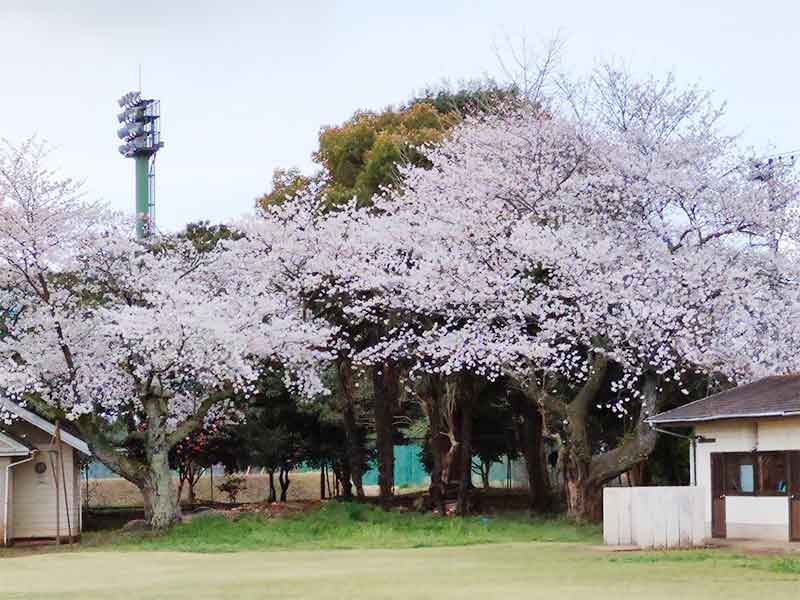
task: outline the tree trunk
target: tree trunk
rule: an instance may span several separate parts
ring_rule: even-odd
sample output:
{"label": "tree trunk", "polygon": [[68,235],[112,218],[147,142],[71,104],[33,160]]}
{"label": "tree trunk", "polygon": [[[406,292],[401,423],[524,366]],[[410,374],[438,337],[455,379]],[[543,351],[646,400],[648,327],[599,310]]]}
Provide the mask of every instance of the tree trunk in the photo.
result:
{"label": "tree trunk", "polygon": [[517,415],[516,433],[525,463],[528,478],[529,498],[529,510],[539,512],[547,512],[553,510],[553,499],[547,472],[547,463],[545,454],[543,430],[544,425],[541,411],[535,402],[518,394],[512,394],[510,398],[512,406]]}
{"label": "tree trunk", "polygon": [[443,433],[439,432],[431,437],[431,450],[433,463],[431,473],[431,479],[429,491],[433,507],[438,508],[442,516],[446,515],[445,496],[446,483],[443,478],[444,474],[444,461],[449,449],[449,443],[447,438]]}
{"label": "tree trunk", "polygon": [[281,490],[280,495],[280,502],[287,502],[288,494],[288,490],[290,485],[289,470],[285,468],[281,468],[279,474],[279,482]]}
{"label": "tree trunk", "polygon": [[326,467],[324,462],[320,466],[320,499],[322,500],[326,499],[326,473],[325,475]]}
{"label": "tree trunk", "polygon": [[645,460],[633,466],[627,473],[628,485],[631,486],[639,486],[648,485],[650,481],[650,475],[647,466],[647,461]]}
{"label": "tree trunk", "polygon": [[394,412],[398,397],[398,377],[395,369],[387,364],[380,367],[376,367],[372,369],[374,396],[374,407],[378,472],[381,505],[386,509],[390,507],[394,492],[394,459],[393,426]]}
{"label": "tree trunk", "polygon": [[357,424],[355,411],[352,366],[349,360],[343,359],[339,361],[338,367],[340,382],[343,392],[343,399],[342,414],[345,433],[347,458],[348,464],[349,476],[347,481],[343,480],[345,488],[345,497],[350,497],[353,493],[349,491],[351,478],[355,487],[357,497],[362,500],[365,496],[363,485],[363,471],[364,457],[361,445],[361,437]]}
{"label": "tree trunk", "polygon": [[178,504],[180,504],[184,487],[187,480],[184,473],[181,470],[179,473],[178,485],[176,495]]}
{"label": "tree trunk", "polygon": [[346,500],[352,499],[353,495],[351,478],[350,465],[348,458],[346,457],[341,462],[339,478],[339,482],[341,486],[341,496]]}
{"label": "tree trunk", "polygon": [[268,494],[267,501],[271,503],[276,502],[277,498],[274,477],[275,472],[274,469],[267,469],[268,479]]}
{"label": "tree trunk", "polygon": [[[568,514],[577,521],[599,521],[602,517],[602,493],[603,485],[645,460],[656,445],[657,433],[644,421],[647,417],[656,413],[660,397],[657,376],[649,373],[644,376],[641,392],[642,402],[636,428],[624,437],[620,445],[605,453],[592,456],[586,425],[586,417],[599,388],[595,375],[584,386],[574,400],[567,407],[569,437],[565,457],[565,483]],[[605,375],[605,367],[600,370],[596,367],[594,372]]]}
{"label": "tree trunk", "polygon": [[450,446],[448,438],[444,431],[446,427],[444,422],[442,409],[443,393],[440,377],[433,375],[428,375],[420,390],[419,395],[423,402],[423,408],[428,420],[429,434],[428,444],[432,459],[432,464],[430,476],[429,494],[432,507],[439,509],[441,515],[445,516],[445,507],[444,496],[445,492],[444,469],[444,461]]}
{"label": "tree trunk", "polygon": [[565,464],[565,489],[568,515],[579,522],[596,522],[602,518],[602,485],[597,485],[590,476],[591,460],[587,461],[583,453],[573,452],[568,452]]}
{"label": "tree trunk", "polygon": [[195,506],[196,502],[196,486],[198,482],[198,479],[192,478],[188,483],[188,502],[191,507]]}
{"label": "tree trunk", "polygon": [[445,392],[443,400],[442,417],[447,443],[447,450],[443,457],[442,464],[442,479],[444,486],[445,502],[453,484],[459,487],[461,479],[461,452],[461,425],[459,399],[460,389],[457,377],[450,377],[445,384]]}
{"label": "tree trunk", "polygon": [[605,453],[592,457],[590,474],[591,480],[600,486],[626,472],[644,463],[655,447],[657,439],[657,433],[650,425],[645,422],[646,418],[657,413],[661,397],[659,390],[659,380],[655,375],[649,374],[645,376],[641,391],[642,403],[636,426],[634,430],[625,436],[620,445]]}
{"label": "tree trunk", "polygon": [[[168,435],[165,425],[167,412],[166,399],[149,396],[141,398],[147,417],[147,427],[144,434],[145,461],[139,461],[118,451],[118,442],[105,433],[106,421],[94,413],[82,415],[74,422],[89,445],[92,455],[115,472],[137,486],[142,493],[147,523],[156,529],[162,529],[182,518],[176,490],[169,467],[168,455],[169,450],[192,431],[201,425],[208,412],[215,403],[230,396],[231,391],[226,389],[204,399],[192,417],[186,420]],[[136,434],[136,440],[140,439],[141,431],[129,432]]]}
{"label": "tree trunk", "polygon": [[142,492],[144,500],[145,518],[150,527],[156,530],[162,530],[181,520],[181,511],[169,464],[169,452],[168,435],[162,411],[159,406],[160,401],[156,399],[150,399],[144,403],[148,418],[145,440],[145,452],[147,460],[147,469],[142,488]]}
{"label": "tree trunk", "polygon": [[462,389],[459,398],[461,424],[460,431],[460,453],[459,458],[461,470],[461,475],[456,506],[456,514],[465,515],[469,512],[469,496],[472,486],[472,409],[474,400],[471,385],[463,386],[470,389]]}
{"label": "tree trunk", "polygon": [[480,463],[479,468],[481,479],[482,486],[484,490],[490,489],[490,478],[489,480],[491,466],[491,462],[487,462],[481,459]]}
{"label": "tree trunk", "polygon": [[144,502],[145,519],[149,526],[156,530],[162,530],[181,520],[181,510],[177,500],[176,490],[169,467],[167,451],[153,451],[148,453],[150,457],[146,479],[141,489]]}

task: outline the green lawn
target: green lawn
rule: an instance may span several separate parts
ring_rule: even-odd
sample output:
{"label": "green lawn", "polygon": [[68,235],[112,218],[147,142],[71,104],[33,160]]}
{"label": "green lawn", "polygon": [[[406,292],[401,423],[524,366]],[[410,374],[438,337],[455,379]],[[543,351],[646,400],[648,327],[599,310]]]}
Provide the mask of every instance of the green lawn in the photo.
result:
{"label": "green lawn", "polygon": [[722,550],[611,553],[597,550],[600,539],[598,527],[578,527],[564,520],[538,520],[519,515],[441,519],[430,515],[386,513],[368,505],[331,503],[317,511],[288,518],[265,520],[250,515],[233,522],[219,516],[198,518],[161,535],[88,532],[80,548],[0,549],[0,599],[101,599],[116,598],[157,599],[337,598],[359,600],[388,598],[417,599],[509,598],[605,600],[642,596],[647,600],[754,599],[800,599],[800,559],[785,557],[746,557]]}
{"label": "green lawn", "polygon": [[226,552],[248,550],[310,549],[403,548],[470,545],[488,543],[528,542],[533,541],[600,543],[601,534],[598,526],[577,526],[563,519],[532,519],[523,514],[508,514],[484,517],[444,518],[416,513],[388,513],[370,505],[337,502],[327,504],[315,511],[281,519],[265,519],[251,514],[232,522],[221,516],[201,517],[180,525],[163,535],[96,532],[85,536],[84,547],[111,548],[125,550],[161,550],[203,552]]}
{"label": "green lawn", "polygon": [[613,600],[642,597],[648,600],[677,600],[742,599],[797,600],[800,588],[800,575],[769,571],[775,559],[744,559],[722,551],[610,555],[577,544],[527,543],[408,549],[306,550],[210,554],[171,552],[80,552],[31,555],[0,560],[0,599],[107,599],[111,598],[220,600],[280,598],[374,600],[389,598],[442,600],[472,598],[480,599]]}

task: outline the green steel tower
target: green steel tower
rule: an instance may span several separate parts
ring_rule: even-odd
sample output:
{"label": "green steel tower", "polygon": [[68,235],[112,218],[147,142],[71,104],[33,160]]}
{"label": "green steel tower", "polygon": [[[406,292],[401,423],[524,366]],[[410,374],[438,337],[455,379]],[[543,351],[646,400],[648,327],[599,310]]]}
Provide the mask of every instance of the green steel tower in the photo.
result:
{"label": "green steel tower", "polygon": [[118,116],[118,120],[122,125],[116,134],[125,142],[119,147],[120,153],[127,158],[133,158],[135,162],[135,189],[136,233],[137,239],[146,239],[155,233],[155,208],[154,195],[155,155],[164,145],[160,138],[160,104],[158,100],[141,98],[141,92],[128,92],[117,101],[123,110]]}

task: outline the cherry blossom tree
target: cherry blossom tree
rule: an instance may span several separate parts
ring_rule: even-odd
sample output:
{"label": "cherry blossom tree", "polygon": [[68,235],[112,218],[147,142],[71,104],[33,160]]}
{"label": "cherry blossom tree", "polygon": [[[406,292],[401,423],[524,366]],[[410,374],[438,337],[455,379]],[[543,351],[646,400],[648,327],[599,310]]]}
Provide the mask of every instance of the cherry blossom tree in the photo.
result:
{"label": "cherry blossom tree", "polygon": [[[673,78],[639,80],[608,66],[584,81],[559,81],[560,97],[468,117],[440,145],[421,148],[427,166],[402,168],[402,184],[375,196],[367,209],[347,202],[331,212],[314,186],[235,225],[237,235],[202,247],[171,237],[144,244],[128,239],[124,222],[101,206],[81,200],[79,186],[42,169],[43,150],[33,142],[6,152],[0,164],[0,292],[9,311],[0,350],[0,387],[17,400],[35,403],[77,424],[101,459],[142,488],[153,525],[165,526],[177,517],[167,461],[168,449],[210,420],[237,413],[229,398],[249,394],[263,361],[281,363],[302,396],[323,391],[314,374],[319,363],[333,360],[348,395],[359,378],[371,378],[383,500],[391,495],[393,410],[402,395],[417,397],[423,404],[435,444],[434,472],[442,487],[459,471],[459,511],[466,511],[472,410],[490,381],[502,378],[527,400],[530,415],[560,439],[568,510],[577,519],[597,516],[602,485],[647,458],[657,437],[646,421],[668,396],[686,394],[686,377],[705,373],[737,381],[797,368],[799,281],[796,173],[786,161],[759,161],[721,128],[722,111],[702,90],[678,87]],[[632,425],[626,435],[602,453],[587,424],[597,410],[626,415]],[[112,433],[122,422],[129,441],[141,444],[142,456],[116,453]]]}
{"label": "cherry blossom tree", "polygon": [[[228,400],[235,394],[247,395],[263,361],[280,363],[292,374],[290,384],[301,393],[316,394],[322,389],[315,372],[318,362],[327,359],[326,347],[331,328],[307,318],[295,298],[281,291],[280,274],[251,270],[246,262],[251,255],[231,243],[200,252],[189,241],[167,237],[142,244],[131,239],[128,224],[99,204],[83,201],[79,184],[45,169],[46,148],[33,139],[17,147],[6,147],[0,159],[0,288],[15,314],[0,345],[0,389],[13,400],[32,403],[49,416],[74,422],[99,460],[141,488],[147,520],[155,528],[164,528],[181,516],[169,467],[169,450],[209,419],[215,420],[235,409]],[[139,443],[142,454],[117,452],[117,447]],[[124,423],[124,439],[120,442],[117,433]]]}
{"label": "cherry blossom tree", "polygon": [[[786,314],[795,314],[797,181],[792,169],[775,166],[764,172],[734,137],[721,133],[722,110],[696,88],[681,89],[672,79],[638,81],[609,66],[584,83],[565,85],[562,103],[469,118],[441,145],[424,151],[432,169],[405,168],[403,188],[376,199],[370,212],[348,207],[324,218],[314,212],[313,202],[289,203],[279,221],[304,247],[300,278],[326,293],[351,318],[381,325],[367,344],[347,350],[355,365],[403,365],[411,380],[432,376],[469,383],[471,375],[486,378],[509,376],[563,438],[568,508],[577,518],[596,515],[601,485],[644,459],[652,449],[657,435],[645,422],[668,393],[683,393],[681,379],[688,371],[721,374],[734,380],[795,368],[790,349],[797,336]],[[597,407],[635,416],[635,426],[617,447],[599,455],[588,435],[587,420]],[[776,346],[766,332],[779,335],[786,345]],[[451,386],[455,397],[469,398]]]}
{"label": "cherry blossom tree", "polygon": [[[685,369],[722,373],[734,379],[795,368],[795,360],[774,360],[775,353],[788,354],[761,332],[782,330],[787,341],[797,338],[784,317],[796,294],[796,268],[789,257],[796,243],[797,177],[788,169],[775,169],[766,176],[753,172],[754,161],[740,150],[736,139],[718,132],[721,113],[702,92],[679,89],[672,80],[633,82],[623,73],[609,68],[591,80],[594,89],[580,104],[570,96],[569,112],[518,112],[473,120],[457,131],[450,141],[427,155],[434,169],[407,171],[405,192],[382,207],[391,216],[383,235],[413,230],[400,223],[418,224],[405,242],[407,273],[392,299],[423,314],[445,318],[445,325],[409,338],[406,345],[444,372],[507,373],[565,435],[568,507],[574,516],[595,516],[601,485],[648,456],[657,435],[644,421],[670,389],[678,389]],[[618,399],[608,405],[619,412],[637,411],[638,424],[618,447],[598,456],[588,440],[587,420],[610,376],[610,363],[623,371],[611,387]],[[605,103],[624,97],[623,106]]]}

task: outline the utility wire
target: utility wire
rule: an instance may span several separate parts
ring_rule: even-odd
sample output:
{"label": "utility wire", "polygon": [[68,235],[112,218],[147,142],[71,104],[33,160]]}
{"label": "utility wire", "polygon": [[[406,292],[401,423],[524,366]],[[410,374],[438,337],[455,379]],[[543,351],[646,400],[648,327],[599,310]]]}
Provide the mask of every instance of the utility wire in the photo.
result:
{"label": "utility wire", "polygon": [[800,154],[800,148],[795,149],[787,151],[768,155],[757,157],[756,160],[763,160],[773,158],[780,158],[787,157],[794,158],[794,154]]}

